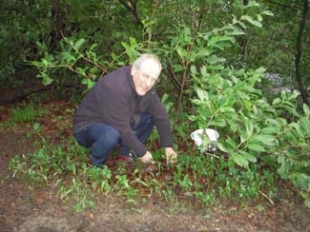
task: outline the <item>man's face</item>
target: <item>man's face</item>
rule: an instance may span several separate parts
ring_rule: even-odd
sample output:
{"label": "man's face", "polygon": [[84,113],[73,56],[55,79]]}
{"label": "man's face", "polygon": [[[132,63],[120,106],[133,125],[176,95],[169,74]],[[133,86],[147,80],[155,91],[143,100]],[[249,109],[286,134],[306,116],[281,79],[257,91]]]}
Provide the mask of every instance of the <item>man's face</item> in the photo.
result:
{"label": "man's face", "polygon": [[155,61],[151,60],[146,60],[146,61],[142,63],[141,67],[139,68],[132,66],[131,74],[133,78],[135,89],[138,95],[142,96],[153,87],[157,80],[160,73],[160,69],[158,64]]}

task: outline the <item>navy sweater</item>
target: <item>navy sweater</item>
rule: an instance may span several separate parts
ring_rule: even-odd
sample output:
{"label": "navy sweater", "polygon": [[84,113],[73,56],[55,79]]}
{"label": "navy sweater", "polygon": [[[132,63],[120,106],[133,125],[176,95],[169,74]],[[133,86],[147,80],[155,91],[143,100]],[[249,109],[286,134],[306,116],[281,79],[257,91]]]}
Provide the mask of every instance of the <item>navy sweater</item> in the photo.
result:
{"label": "navy sweater", "polygon": [[171,127],[168,115],[154,87],[147,92],[144,96],[139,96],[135,90],[131,74],[131,66],[125,66],[114,71],[99,79],[93,88],[87,93],[79,107],[77,109],[73,121],[73,133],[77,133],[85,127],[94,123],[104,123],[111,126],[119,131],[121,138],[123,144],[128,147],[139,157],[143,156],[147,150],[144,144],[141,143],[136,137],[132,129],[134,125],[138,123],[140,118],[139,114],[146,111],[152,116],[160,137],[160,143],[162,147],[172,147],[173,141]]}

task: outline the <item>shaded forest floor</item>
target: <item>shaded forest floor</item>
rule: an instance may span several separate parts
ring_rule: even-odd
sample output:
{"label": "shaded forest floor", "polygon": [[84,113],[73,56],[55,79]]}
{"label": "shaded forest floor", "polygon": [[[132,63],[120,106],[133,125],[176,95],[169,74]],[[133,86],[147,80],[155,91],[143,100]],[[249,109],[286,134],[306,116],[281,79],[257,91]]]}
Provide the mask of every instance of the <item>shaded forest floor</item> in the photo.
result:
{"label": "shaded forest floor", "polygon": [[[310,210],[305,208],[301,200],[293,193],[285,194],[272,204],[265,199],[258,202],[252,202],[247,205],[240,205],[226,202],[222,202],[220,206],[203,209],[199,209],[182,204],[172,205],[158,199],[150,199],[132,202],[127,202],[123,198],[116,196],[99,196],[99,203],[96,209],[88,209],[78,213],[73,210],[73,203],[63,202],[52,190],[54,186],[34,186],[18,178],[14,178],[8,168],[8,163],[14,155],[19,155],[34,150],[33,139],[27,135],[32,128],[31,124],[14,125],[9,128],[2,126],[11,114],[12,109],[8,106],[0,106],[0,146],[1,150],[0,159],[0,232],[30,232],[34,231],[55,232],[80,232],[110,231],[147,232],[165,231],[196,232],[200,231],[211,232],[215,231],[228,232],[306,232],[310,232]],[[62,101],[47,102],[43,106],[49,109],[49,113],[39,120],[43,127],[42,134],[48,141],[54,142],[60,136],[70,136],[70,123],[73,107],[70,103]],[[279,188],[285,188],[288,186],[279,184]],[[258,205],[264,206],[261,211]]]}

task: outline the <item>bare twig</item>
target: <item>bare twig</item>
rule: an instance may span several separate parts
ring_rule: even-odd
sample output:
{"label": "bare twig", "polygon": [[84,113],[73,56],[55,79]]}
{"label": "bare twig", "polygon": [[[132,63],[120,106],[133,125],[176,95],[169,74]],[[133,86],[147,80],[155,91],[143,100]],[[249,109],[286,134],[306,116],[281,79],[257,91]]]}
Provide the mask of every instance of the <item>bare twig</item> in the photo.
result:
{"label": "bare twig", "polygon": [[259,190],[259,191],[262,195],[264,197],[273,205],[274,205],[274,203],[266,194]]}

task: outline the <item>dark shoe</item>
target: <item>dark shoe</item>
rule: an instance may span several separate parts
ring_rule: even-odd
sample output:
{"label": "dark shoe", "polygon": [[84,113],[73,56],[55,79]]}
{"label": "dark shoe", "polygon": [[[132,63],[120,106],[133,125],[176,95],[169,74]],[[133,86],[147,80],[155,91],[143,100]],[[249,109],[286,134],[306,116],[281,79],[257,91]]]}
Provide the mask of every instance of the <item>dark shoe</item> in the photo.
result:
{"label": "dark shoe", "polygon": [[107,163],[106,163],[108,168],[113,168],[115,165],[115,160],[111,159],[108,159]]}
{"label": "dark shoe", "polygon": [[132,163],[134,161],[132,157],[131,156],[121,155],[120,154],[116,156],[115,159],[115,160],[117,163],[121,162],[128,163]]}

